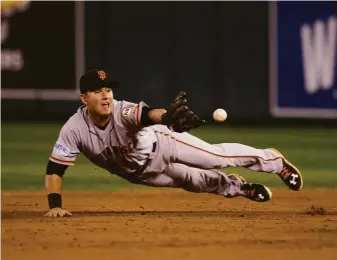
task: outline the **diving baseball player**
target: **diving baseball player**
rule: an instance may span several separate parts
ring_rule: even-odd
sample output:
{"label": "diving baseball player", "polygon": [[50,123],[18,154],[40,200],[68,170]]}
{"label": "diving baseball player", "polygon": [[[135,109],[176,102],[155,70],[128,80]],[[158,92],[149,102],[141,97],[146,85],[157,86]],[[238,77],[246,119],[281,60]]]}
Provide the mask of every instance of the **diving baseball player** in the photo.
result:
{"label": "diving baseball player", "polygon": [[94,164],[133,183],[157,187],[170,187],[181,188],[191,192],[204,192],[222,195],[228,198],[241,196],[257,202],[264,202],[270,200],[272,195],[271,191],[264,185],[246,182],[242,177],[234,174],[228,175],[218,170],[227,167],[245,167],[255,171],[276,174],[290,189],[298,191],[302,188],[303,180],[299,170],[286,159],[281,153],[274,149],[256,149],[242,144],[232,143],[210,144],[188,133],[190,129],[198,127],[206,123],[188,109],[186,93],[181,92],[166,109],[151,108],[143,102],[137,104],[125,101],[118,101],[114,99],[112,88],[119,87],[119,82],[110,80],[106,72],[102,70],[95,70],[85,73],[80,80],[81,100],[84,105],[63,125],[47,165],[45,184],[50,210],[45,216],[66,216],[72,214],[62,207],[61,189],[62,185],[62,178],[68,166],[74,165],[77,154],[82,153]]}

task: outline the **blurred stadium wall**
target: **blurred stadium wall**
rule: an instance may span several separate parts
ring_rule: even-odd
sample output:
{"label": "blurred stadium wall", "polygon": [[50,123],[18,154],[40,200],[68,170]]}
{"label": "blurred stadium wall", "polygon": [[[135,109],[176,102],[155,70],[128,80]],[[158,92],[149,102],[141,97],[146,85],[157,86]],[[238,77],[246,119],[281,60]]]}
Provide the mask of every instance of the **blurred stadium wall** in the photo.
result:
{"label": "blurred stadium wall", "polygon": [[337,116],[336,57],[337,26],[336,7],[333,2],[297,4],[258,2],[49,2],[7,1],[1,3],[1,76],[2,120],[66,120],[80,104],[78,98],[77,81],[83,71],[102,67],[114,78],[122,82],[121,88],[115,91],[115,97],[136,102],[142,100],[154,107],[164,107],[180,89],[188,93],[194,111],[209,120],[214,109],[221,107],[227,110],[230,122],[274,122],[281,118],[291,118],[322,119],[326,122],[336,121]]}

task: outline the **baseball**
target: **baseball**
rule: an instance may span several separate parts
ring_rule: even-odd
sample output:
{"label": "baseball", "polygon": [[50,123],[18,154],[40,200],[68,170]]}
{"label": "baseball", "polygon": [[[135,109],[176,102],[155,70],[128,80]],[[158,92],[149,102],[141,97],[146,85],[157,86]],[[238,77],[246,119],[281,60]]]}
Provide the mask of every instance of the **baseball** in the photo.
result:
{"label": "baseball", "polygon": [[217,109],[216,109],[213,114],[213,117],[216,122],[222,122],[226,120],[227,116],[227,112],[223,109],[219,109],[221,108]]}

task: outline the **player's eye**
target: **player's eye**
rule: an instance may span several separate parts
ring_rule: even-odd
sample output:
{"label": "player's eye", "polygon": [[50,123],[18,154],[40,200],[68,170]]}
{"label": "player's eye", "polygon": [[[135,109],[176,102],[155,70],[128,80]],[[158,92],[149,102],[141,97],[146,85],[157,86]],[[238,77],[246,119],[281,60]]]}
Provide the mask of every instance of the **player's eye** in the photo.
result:
{"label": "player's eye", "polygon": [[100,90],[97,90],[93,93],[97,94],[100,93]]}

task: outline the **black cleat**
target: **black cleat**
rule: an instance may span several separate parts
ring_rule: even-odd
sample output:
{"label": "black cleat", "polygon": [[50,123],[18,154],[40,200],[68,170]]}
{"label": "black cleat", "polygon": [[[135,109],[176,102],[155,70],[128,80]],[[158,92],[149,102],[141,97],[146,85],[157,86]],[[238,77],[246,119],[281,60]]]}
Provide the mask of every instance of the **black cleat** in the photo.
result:
{"label": "black cleat", "polygon": [[242,196],[251,200],[258,202],[264,202],[269,201],[272,197],[272,193],[269,188],[261,184],[257,184],[249,183],[241,176],[237,174],[231,174],[227,176],[231,179],[243,181],[242,182],[241,190],[245,193]]}
{"label": "black cleat", "polygon": [[280,155],[282,158],[283,163],[283,167],[281,173],[278,173],[278,175],[282,180],[291,190],[298,191],[303,187],[303,178],[299,170],[292,164],[277,150],[273,148],[269,148],[267,149],[272,150]]}
{"label": "black cleat", "polygon": [[269,188],[261,184],[247,183],[246,183],[242,185],[241,189],[244,193],[244,195],[243,196],[251,200],[258,202],[264,202],[269,201],[272,197],[272,193]]}

